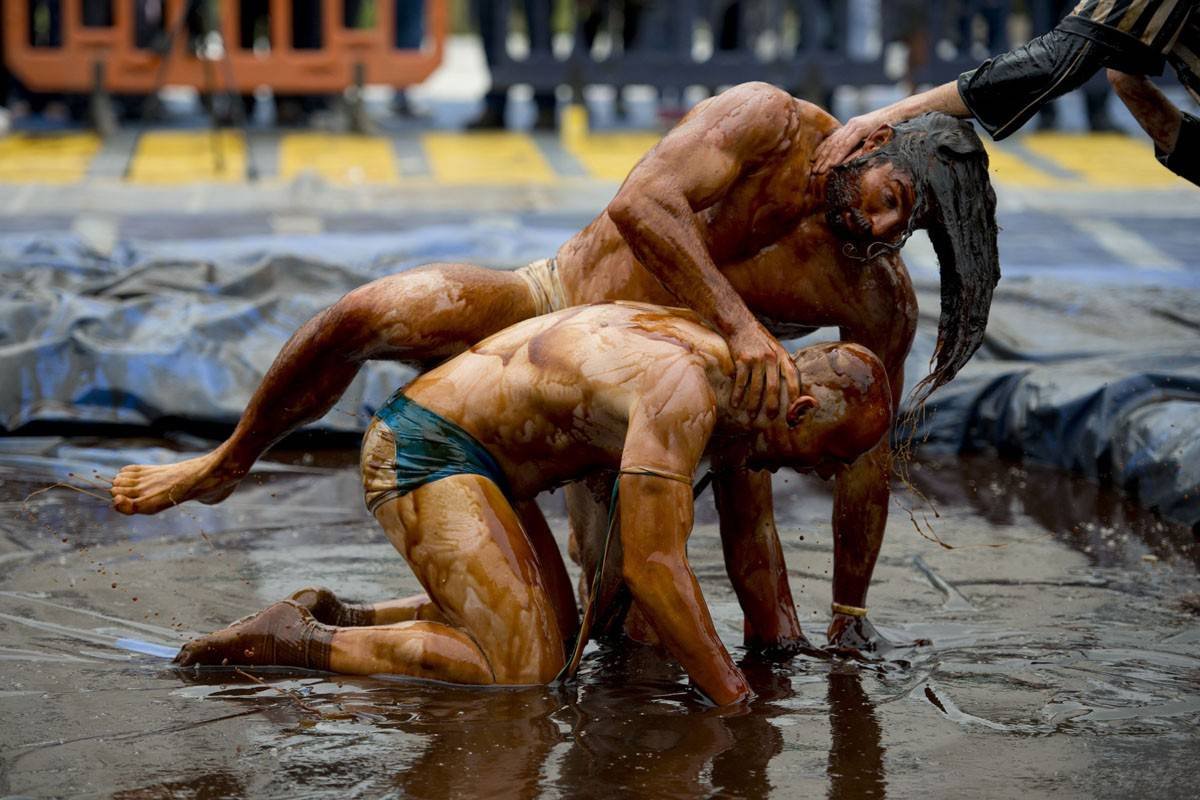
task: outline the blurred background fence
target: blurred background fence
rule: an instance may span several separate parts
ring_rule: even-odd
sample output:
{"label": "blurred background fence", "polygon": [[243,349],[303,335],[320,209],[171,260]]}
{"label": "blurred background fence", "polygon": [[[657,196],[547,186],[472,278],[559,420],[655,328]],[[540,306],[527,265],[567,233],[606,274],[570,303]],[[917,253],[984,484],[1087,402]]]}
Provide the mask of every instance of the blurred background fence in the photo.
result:
{"label": "blurred background fence", "polygon": [[[502,125],[505,93],[514,85],[532,86],[542,128],[554,125],[555,94],[596,85],[653,87],[666,102],[683,106],[682,93],[691,86],[711,90],[748,80],[765,80],[829,107],[835,88],[899,84],[906,90],[952,78],[989,56],[1046,30],[1071,9],[1073,0],[614,0],[3,0],[3,73],[0,77],[0,101],[38,112],[56,102],[71,116],[112,124],[111,99],[131,118],[141,115],[145,100],[165,85],[192,87],[204,96],[239,95],[247,108],[261,89],[303,100],[303,110],[311,110],[320,100],[372,83],[400,91],[425,81],[443,59],[447,34],[478,35],[492,80],[478,127]],[[1103,78],[1089,85],[1089,117],[1102,128]]]}

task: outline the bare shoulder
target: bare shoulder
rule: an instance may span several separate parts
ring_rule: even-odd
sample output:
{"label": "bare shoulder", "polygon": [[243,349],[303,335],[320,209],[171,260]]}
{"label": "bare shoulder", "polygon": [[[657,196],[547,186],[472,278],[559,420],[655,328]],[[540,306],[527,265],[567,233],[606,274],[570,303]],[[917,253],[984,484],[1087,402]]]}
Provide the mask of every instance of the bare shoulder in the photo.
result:
{"label": "bare shoulder", "polygon": [[628,413],[629,426],[623,463],[655,466],[690,475],[703,452],[718,419],[719,405],[717,394],[704,358],[694,352],[660,350],[644,363],[644,369],[631,400]]}
{"label": "bare shoulder", "polygon": [[735,85],[725,90],[706,101],[707,107],[719,109],[725,113],[735,110],[761,115],[779,117],[790,116],[796,113],[801,102],[782,89],[772,84],[760,81],[753,81]]}
{"label": "bare shoulder", "polygon": [[617,321],[639,340],[673,346],[685,353],[699,355],[709,370],[732,370],[732,362],[726,340],[713,329],[711,325],[690,308],[668,307],[630,301],[616,301],[601,307],[606,319]]}
{"label": "bare shoulder", "polygon": [[662,140],[662,144],[669,146],[673,141],[688,139],[698,136],[709,142],[742,149],[748,145],[754,149],[788,140],[800,122],[799,101],[780,88],[764,82],[749,82],[734,86],[696,105]]}
{"label": "bare shoulder", "polygon": [[802,128],[817,131],[822,139],[829,135],[840,126],[839,121],[826,110],[817,105],[807,101],[796,99],[797,113]]}

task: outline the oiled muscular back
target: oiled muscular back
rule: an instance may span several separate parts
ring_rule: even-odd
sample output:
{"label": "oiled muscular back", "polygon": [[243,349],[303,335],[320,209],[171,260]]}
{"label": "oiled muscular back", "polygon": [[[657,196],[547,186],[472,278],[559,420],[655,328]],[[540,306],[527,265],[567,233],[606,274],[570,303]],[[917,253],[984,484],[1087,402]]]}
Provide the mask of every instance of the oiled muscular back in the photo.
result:
{"label": "oiled muscular back", "polygon": [[627,303],[577,307],[523,322],[486,339],[469,350],[413,382],[405,392],[411,399],[467,428],[499,458],[515,484],[528,484],[532,490],[595,466],[616,464],[624,446],[629,410],[653,383],[660,393],[662,376],[703,370],[716,397],[727,398],[732,365],[726,343],[688,311]]}
{"label": "oiled muscular back", "polygon": [[[712,169],[703,154],[715,139],[729,146],[739,159],[738,177],[721,194],[692,207],[703,228],[704,245],[719,268],[747,260],[795,233],[808,219],[824,230],[824,183],[811,181],[811,157],[818,144],[838,125],[836,120],[817,106],[791,97],[778,88],[762,83],[739,85],[697,105],[632,169],[626,185],[639,186],[665,178],[678,187],[701,181]],[[669,304],[678,302],[639,262],[606,210],[558,251],[557,257],[566,292],[576,304],[620,299]]]}

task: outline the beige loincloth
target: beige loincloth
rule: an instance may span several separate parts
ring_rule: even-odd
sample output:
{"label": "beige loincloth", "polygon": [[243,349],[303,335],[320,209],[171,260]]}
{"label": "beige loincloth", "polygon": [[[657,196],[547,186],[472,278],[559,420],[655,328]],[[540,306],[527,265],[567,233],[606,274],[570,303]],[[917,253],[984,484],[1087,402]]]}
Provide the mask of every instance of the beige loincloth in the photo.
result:
{"label": "beige loincloth", "polygon": [[561,310],[569,306],[557,268],[556,259],[552,257],[535,261],[515,271],[528,285],[535,308],[535,315],[538,316]]}

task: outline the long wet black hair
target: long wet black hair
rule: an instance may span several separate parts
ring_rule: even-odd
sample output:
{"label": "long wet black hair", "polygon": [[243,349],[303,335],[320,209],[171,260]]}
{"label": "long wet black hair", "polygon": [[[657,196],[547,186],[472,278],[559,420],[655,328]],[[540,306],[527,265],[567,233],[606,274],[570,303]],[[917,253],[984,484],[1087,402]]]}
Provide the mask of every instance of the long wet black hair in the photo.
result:
{"label": "long wet black hair", "polygon": [[850,168],[881,157],[911,175],[915,196],[909,231],[895,243],[883,246],[890,249],[900,246],[914,228],[926,228],[939,261],[941,284],[941,306],[934,369],[913,391],[918,403],[939,387],[950,381],[982,345],[994,288],[1001,277],[997,245],[996,197],[988,175],[988,155],[972,124],[935,111],[893,126],[894,134],[883,146],[848,163]]}

